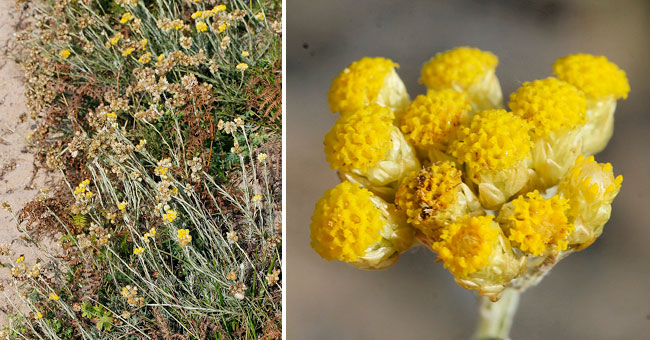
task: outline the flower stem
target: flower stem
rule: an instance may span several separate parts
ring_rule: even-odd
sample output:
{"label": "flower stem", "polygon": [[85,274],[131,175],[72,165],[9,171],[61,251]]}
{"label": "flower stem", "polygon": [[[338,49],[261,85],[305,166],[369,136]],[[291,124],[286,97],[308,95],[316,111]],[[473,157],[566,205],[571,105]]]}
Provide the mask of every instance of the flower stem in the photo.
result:
{"label": "flower stem", "polygon": [[473,339],[476,340],[509,340],[509,334],[518,304],[521,292],[515,289],[508,288],[503,291],[500,299],[496,302],[492,302],[486,297],[479,297],[479,319],[476,332]]}

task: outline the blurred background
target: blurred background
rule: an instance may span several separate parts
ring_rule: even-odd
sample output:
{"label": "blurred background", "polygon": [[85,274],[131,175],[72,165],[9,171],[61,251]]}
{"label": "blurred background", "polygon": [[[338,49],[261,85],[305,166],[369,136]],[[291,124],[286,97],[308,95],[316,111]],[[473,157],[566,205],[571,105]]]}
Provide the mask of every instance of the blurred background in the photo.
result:
{"label": "blurred background", "polygon": [[511,335],[513,339],[650,339],[650,99],[650,3],[646,1],[395,1],[287,0],[287,140],[287,283],[287,339],[467,339],[473,334],[477,309],[474,293],[457,286],[450,275],[427,249],[419,248],[409,251],[392,267],[384,271],[369,272],[321,259],[309,246],[309,224],[314,205],[324,192],[338,182],[335,172],[328,168],[321,141],[338,116],[328,112],[327,93],[332,79],[350,63],[364,56],[384,56],[402,65],[398,71],[413,98],[426,90],[417,82],[422,64],[436,53],[458,46],[467,45],[491,51],[500,58],[497,72],[506,98],[525,81],[551,76],[551,65],[556,58],[578,52],[605,55],[627,72],[632,87],[628,99],[618,103],[614,136],[607,148],[597,156],[597,160],[612,163],[616,174],[624,174],[623,187],[613,206],[613,213],[603,235],[590,247],[565,259],[539,285],[523,294]]}

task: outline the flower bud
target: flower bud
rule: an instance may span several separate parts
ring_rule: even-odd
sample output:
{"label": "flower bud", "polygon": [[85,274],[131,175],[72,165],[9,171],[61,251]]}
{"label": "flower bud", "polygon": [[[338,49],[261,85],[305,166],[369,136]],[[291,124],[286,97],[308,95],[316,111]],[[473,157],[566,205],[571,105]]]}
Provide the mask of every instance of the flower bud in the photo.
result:
{"label": "flower bud", "polygon": [[386,202],[369,191],[355,183],[343,182],[332,189],[328,190],[318,202],[311,220],[311,246],[319,255],[329,261],[334,260],[343,261],[362,269],[383,269],[393,264],[398,258],[400,254],[410,248],[413,242],[414,230],[407,224],[405,216],[392,205]]}
{"label": "flower bud", "polygon": [[452,89],[456,91],[466,93],[469,98],[474,111],[503,108],[502,99],[502,93],[499,81],[495,74],[495,70],[498,64],[498,59],[494,54],[474,48],[460,47],[437,54],[424,65],[421,72],[420,82],[430,89],[438,90],[443,89]]}
{"label": "flower bud", "polygon": [[582,153],[589,155],[597,153],[604,149],[611,137],[613,132],[614,113],[617,99],[625,99],[630,89],[626,74],[613,63],[603,56],[595,56],[587,54],[576,54],[559,58],[553,65],[553,72],[558,78],[571,84],[584,93],[587,99],[586,123],[582,129],[582,136],[583,140]]}
{"label": "flower bud", "polygon": [[476,114],[469,123],[458,129],[457,138],[450,146],[450,152],[458,161],[466,166],[466,178],[478,187],[479,200],[486,209],[497,209],[513,195],[523,188],[532,174],[529,168],[531,143],[528,124],[522,119],[504,110],[486,110]]}
{"label": "flower bud", "polygon": [[462,182],[462,172],[454,167],[454,163],[447,161],[436,163],[428,168],[413,172],[403,180],[396,194],[395,203],[397,208],[407,214],[407,221],[429,238],[434,239],[436,230],[448,225],[469,214],[484,214],[477,199],[468,186]]}
{"label": "flower bud", "polygon": [[411,101],[403,82],[394,69],[400,65],[388,59],[379,57],[375,58],[365,57],[349,65],[333,80],[328,96],[329,107],[331,112],[338,112],[343,116],[372,103],[391,108],[398,116]]}
{"label": "flower bud", "polygon": [[567,239],[569,235],[573,230],[573,226],[569,223],[566,215],[569,205],[567,200],[557,195],[546,199],[537,190],[518,197],[505,205],[500,210],[497,220],[513,245],[525,253],[535,256],[545,255],[549,253],[556,253],[567,248],[568,244]]}
{"label": "flower bud", "polygon": [[324,141],[324,147],[327,159],[332,169],[339,170],[342,178],[362,185],[387,200],[392,201],[400,179],[409,172],[419,169],[420,165],[414,150],[405,139],[399,129],[392,124],[393,114],[390,109],[376,104],[375,103],[351,113],[340,117],[330,131],[326,135]]}
{"label": "flower bud", "polygon": [[557,184],[566,171],[580,153],[582,148],[582,137],[579,130],[585,122],[586,100],[583,94],[571,85],[555,78],[548,78],[526,83],[510,96],[509,106],[514,114],[524,118],[530,125],[533,136],[532,167],[536,174],[534,187],[544,190]]}
{"label": "flower bud", "polygon": [[498,299],[499,294],[509,283],[513,279],[522,273],[526,264],[526,256],[516,258],[511,246],[498,224],[494,222],[492,215],[473,217],[466,217],[454,223],[443,229],[439,241],[434,243],[432,249],[438,253],[439,259],[443,261],[444,265],[454,276],[456,283],[467,289],[477,289],[480,295],[487,296],[494,300]]}
{"label": "flower bud", "polygon": [[597,163],[592,155],[586,158],[581,155],[576,160],[574,164],[562,179],[558,187],[558,193],[568,200],[570,208],[566,215],[576,228],[569,236],[568,240],[569,246],[573,246],[578,250],[585,248],[594,242],[597,237],[601,235],[605,224],[609,220],[611,213],[611,203],[618,193],[624,178],[620,175],[614,178],[611,163]]}
{"label": "flower bud", "polygon": [[407,107],[399,125],[407,140],[412,143],[423,157],[429,157],[432,162],[450,160],[451,156],[446,156],[447,146],[456,136],[456,131],[462,123],[468,121],[471,108],[468,97],[463,93],[448,89],[438,90],[429,90],[426,95],[419,95]]}

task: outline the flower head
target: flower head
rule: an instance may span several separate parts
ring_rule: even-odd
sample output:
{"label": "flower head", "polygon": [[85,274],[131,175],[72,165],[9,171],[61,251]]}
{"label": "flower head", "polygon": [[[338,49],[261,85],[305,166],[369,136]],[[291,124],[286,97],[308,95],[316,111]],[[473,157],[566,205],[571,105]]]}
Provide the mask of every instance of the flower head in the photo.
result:
{"label": "flower head", "polygon": [[241,62],[243,63],[239,63],[236,67],[236,69],[242,71],[242,72],[247,70],[249,66],[248,65],[247,63]]}
{"label": "flower head", "polygon": [[[331,112],[339,112],[343,113],[355,111],[371,103],[379,103],[393,108],[388,98],[382,98],[382,89],[399,93],[405,92],[405,87],[402,91],[403,84],[395,72],[395,68],[400,66],[389,59],[377,57],[377,58],[366,57],[354,62],[342,71],[332,82],[328,96],[328,101]],[[406,102],[398,105],[408,104],[408,97]],[[402,93],[396,97],[403,97]],[[392,80],[395,84],[390,84]],[[393,77],[389,77],[392,73]]]}
{"label": "flower head", "polygon": [[207,31],[207,27],[208,27],[206,23],[202,21],[197,21],[195,25],[197,32],[203,32]]}
{"label": "flower head", "polygon": [[50,300],[57,301],[61,298],[59,296],[52,292],[50,292],[48,298]]}
{"label": "flower head", "polygon": [[569,83],[551,77],[531,82],[525,82],[520,89],[510,95],[509,106],[514,114],[520,116],[531,124],[532,131],[538,136],[545,136],[553,132],[573,129],[584,124],[586,117],[586,99],[584,95]]}
{"label": "flower head", "polygon": [[133,254],[138,255],[142,254],[145,250],[145,248],[141,247],[136,247],[138,248],[134,248],[133,253]]}
{"label": "flower head", "polygon": [[120,20],[120,23],[124,24],[134,19],[134,18],[133,14],[129,12],[125,12],[122,16]]}
{"label": "flower head", "polygon": [[390,136],[393,129],[392,123],[394,116],[390,109],[374,104],[372,104],[355,112],[339,118],[332,129],[325,135],[324,144],[328,162],[332,169],[347,171],[357,169],[364,171],[374,166],[385,157],[392,145]]}
{"label": "flower head", "polygon": [[528,124],[522,119],[504,110],[486,110],[476,114],[468,124],[458,129],[457,138],[450,146],[451,154],[462,163],[466,163],[468,167],[477,172],[485,168],[495,170],[510,168],[530,155],[531,141],[528,132]]}
{"label": "flower head", "polygon": [[163,217],[166,221],[170,223],[174,221],[177,217],[178,214],[177,211],[170,209],[168,210],[166,210],[165,215],[164,213]]}
{"label": "flower head", "polygon": [[401,119],[400,127],[406,138],[414,144],[419,147],[425,148],[445,145],[455,137],[455,134],[462,121],[468,118],[468,114],[471,110],[469,99],[465,94],[448,89],[437,91],[431,90],[425,95],[419,95],[408,105]]}
{"label": "flower head", "polygon": [[247,51],[245,50],[241,52],[241,56],[243,57],[247,57],[251,54]]}
{"label": "flower head", "polygon": [[575,54],[559,58],[553,65],[553,72],[558,78],[571,84],[580,90],[584,92],[587,97],[594,98],[598,98],[610,95],[617,99],[626,98],[630,88],[625,72],[619,68],[605,57],[586,54]]}
{"label": "flower head", "polygon": [[412,232],[398,212],[382,200],[376,197],[368,190],[350,182],[343,182],[332,189],[328,190],[318,202],[311,220],[311,246],[319,255],[328,260],[338,260],[368,268],[380,269],[390,265],[396,260],[400,252],[409,249],[413,236]]}
{"label": "flower head", "polygon": [[593,156],[585,157],[580,155],[573,165],[567,172],[558,185],[558,193],[567,199],[570,207],[567,212],[567,216],[575,225],[575,229],[569,238],[569,245],[577,245],[581,249],[593,243],[597,237],[601,235],[605,224],[610,218],[612,202],[619,192],[623,179],[621,175],[614,177],[611,163],[597,163]]}
{"label": "flower head", "polygon": [[494,54],[474,48],[466,47],[460,47],[437,54],[424,65],[421,73],[420,82],[431,89],[436,89],[449,88],[455,85],[464,88],[471,86],[479,77],[490,71],[494,71],[498,64],[498,59]]}
{"label": "flower head", "polygon": [[149,63],[151,60],[151,54],[150,52],[146,52],[138,58],[138,62],[143,65]]}
{"label": "flower head", "polygon": [[515,245],[524,252],[536,256],[543,255],[547,250],[558,251],[565,250],[568,245],[567,238],[573,229],[573,225],[569,223],[565,213],[569,208],[568,200],[557,195],[545,200],[537,190],[520,196],[501,208],[498,220],[504,227],[506,234]]}
{"label": "flower head", "polygon": [[123,50],[122,55],[123,56],[127,56],[131,54],[135,49],[136,48],[130,47]]}
{"label": "flower head", "polygon": [[398,208],[406,213],[408,222],[428,236],[433,235],[435,230],[451,223],[470,212],[472,203],[476,202],[474,206],[478,208],[475,198],[469,189],[462,183],[462,172],[454,167],[453,161],[437,162],[428,168],[413,172],[402,181],[395,198],[395,203]]}
{"label": "flower head", "polygon": [[71,53],[69,49],[64,49],[60,51],[59,54],[62,58],[67,59],[70,55]]}
{"label": "flower head", "polygon": [[189,233],[189,229],[178,229],[177,232],[177,236],[179,240],[179,244],[182,248],[188,244],[192,241],[192,237]]}

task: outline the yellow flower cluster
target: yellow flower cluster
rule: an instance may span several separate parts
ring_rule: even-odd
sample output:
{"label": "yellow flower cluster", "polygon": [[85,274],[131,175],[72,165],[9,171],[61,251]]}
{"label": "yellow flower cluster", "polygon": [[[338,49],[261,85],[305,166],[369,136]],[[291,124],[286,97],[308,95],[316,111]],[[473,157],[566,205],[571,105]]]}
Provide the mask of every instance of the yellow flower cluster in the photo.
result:
{"label": "yellow flower cluster", "polygon": [[457,86],[466,87],[471,85],[476,79],[490,70],[494,70],[498,64],[498,59],[494,54],[474,48],[466,47],[462,47],[437,54],[423,66],[420,79],[421,83],[432,89],[439,89]]}
{"label": "yellow flower cluster", "polygon": [[528,131],[528,124],[522,119],[504,110],[488,110],[480,112],[473,117],[469,124],[458,129],[457,137],[450,146],[450,152],[459,162],[464,163],[470,168],[477,172],[484,168],[496,170],[510,168],[530,155],[531,141]]}
{"label": "yellow flower cluster", "polygon": [[558,78],[571,84],[583,92],[587,97],[594,98],[598,98],[610,95],[618,99],[626,99],[630,88],[625,72],[616,65],[603,56],[595,56],[587,54],[575,54],[558,59],[553,65],[553,72]]}
{"label": "yellow flower cluster", "polygon": [[142,297],[137,297],[138,289],[139,288],[128,285],[127,286],[123,287],[121,291],[121,293],[122,297],[127,299],[127,303],[132,306],[142,306],[144,303],[144,298]]}
{"label": "yellow flower cluster", "polygon": [[386,76],[399,65],[388,59],[384,58],[373,58],[365,57],[360,60],[353,63],[339,74],[333,81],[328,96],[328,101],[331,112],[341,112],[354,111],[375,101],[384,83]]}
{"label": "yellow flower cluster", "polygon": [[513,113],[523,118],[530,123],[534,133],[539,136],[546,136],[552,132],[571,129],[585,123],[586,105],[586,97],[573,86],[555,78],[548,78],[531,82],[525,82],[522,87],[512,94],[508,104]]}
{"label": "yellow flower cluster", "polygon": [[355,169],[365,170],[376,165],[386,154],[392,146],[390,135],[393,128],[393,120],[394,116],[390,109],[377,105],[369,105],[359,110],[339,118],[332,129],[326,134],[323,142],[326,155],[331,168],[337,170],[349,171]]}
{"label": "yellow flower cluster", "polygon": [[354,261],[365,255],[368,248],[375,243],[381,240],[381,233],[385,224],[380,211],[370,199],[374,195],[369,191],[349,182],[343,182],[332,189],[328,190],[318,202],[311,220],[311,245],[317,253],[328,260]]}
{"label": "yellow flower cluster", "polygon": [[170,223],[174,221],[177,217],[178,214],[177,211],[170,209],[168,209],[163,215],[164,220],[165,220]]}
{"label": "yellow flower cluster", "polygon": [[179,240],[179,245],[182,247],[187,246],[192,241],[192,237],[189,233],[189,229],[178,229],[177,232],[177,236]]}
{"label": "yellow flower cluster", "polygon": [[75,197],[79,198],[77,199],[83,198],[90,199],[93,195],[93,194],[88,188],[90,181],[87,179],[78,184],[73,193]]}
{"label": "yellow flower cluster", "polygon": [[568,253],[588,247],[600,234],[611,213],[611,203],[620,190],[622,176],[615,177],[610,164],[599,164],[584,152],[604,147],[611,135],[598,136],[598,131],[610,131],[616,98],[624,98],[629,90],[625,74],[603,57],[576,55],[559,59],[553,67],[557,76],[525,83],[510,96],[509,111],[503,109],[501,87],[494,73],[499,60],[491,53],[465,46],[438,54],[423,66],[421,80],[429,91],[411,100],[395,70],[397,64],[385,58],[362,58],[344,69],[333,81],[328,96],[329,110],[342,114],[324,138],[324,150],[332,169],[338,170],[341,183],[326,192],[316,205],[311,221],[311,247],[326,260],[339,260],[364,269],[383,269],[393,264],[399,255],[413,245],[412,237],[435,252],[460,285],[496,301],[504,289],[523,287],[542,276],[545,271]]}

